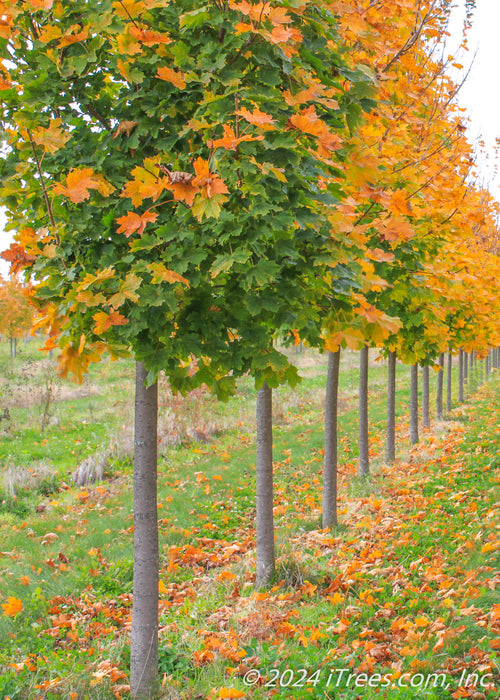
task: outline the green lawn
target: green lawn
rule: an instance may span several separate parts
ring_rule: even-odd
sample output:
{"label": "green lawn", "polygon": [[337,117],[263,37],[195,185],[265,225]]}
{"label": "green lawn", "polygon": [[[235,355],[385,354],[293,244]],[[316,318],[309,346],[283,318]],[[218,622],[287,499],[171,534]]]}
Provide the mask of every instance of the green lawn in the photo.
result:
{"label": "green lawn", "polygon": [[[161,624],[160,663],[164,698],[405,698],[471,698],[473,691],[492,699],[498,697],[498,547],[498,477],[500,384],[495,377],[478,391],[472,403],[456,409],[446,422],[423,434],[420,444],[410,450],[408,439],[409,370],[398,365],[398,434],[401,458],[391,467],[384,464],[385,364],[375,361],[370,368],[370,418],[372,475],[367,481],[356,477],[357,437],[357,354],[343,354],[340,393],[340,527],[334,532],[320,530],[323,401],[327,359],[308,351],[295,356],[304,379],[295,391],[285,387],[275,392],[275,518],[278,561],[275,585],[270,591],[254,591],[254,389],[250,379],[240,381],[236,397],[222,405],[203,391],[185,399],[172,396],[161,382],[159,491],[161,571]],[[82,388],[53,378],[48,426],[40,433],[43,402],[38,401],[50,368],[42,368],[32,343],[10,368],[6,346],[2,348],[2,399],[11,417],[1,423],[3,438],[0,448],[4,493],[0,509],[0,602],[5,606],[0,617],[0,699],[126,699],[132,572],[132,484],[131,445],[133,363],[108,361],[94,367]],[[107,454],[104,482],[74,487],[70,474],[86,456]]]}

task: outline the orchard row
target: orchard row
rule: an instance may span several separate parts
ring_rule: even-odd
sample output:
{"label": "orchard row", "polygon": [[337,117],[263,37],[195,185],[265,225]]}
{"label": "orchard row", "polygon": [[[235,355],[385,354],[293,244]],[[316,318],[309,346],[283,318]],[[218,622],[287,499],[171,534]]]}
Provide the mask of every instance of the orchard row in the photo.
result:
{"label": "orchard row", "polygon": [[[300,340],[331,353],[327,404],[334,406],[339,347],[359,348],[364,359],[372,346],[409,364],[433,365],[443,353],[463,350],[484,357],[499,344],[498,205],[481,185],[450,71],[453,57],[441,59],[450,7],[449,0],[372,2],[355,0],[260,2],[213,0],[202,5],[191,0],[73,1],[2,1],[0,96],[3,108],[4,156],[0,162],[0,197],[17,240],[2,256],[11,262],[13,273],[23,270],[40,317],[34,326],[49,334],[46,349],[60,348],[60,371],[78,378],[104,354],[131,355],[137,360],[135,466],[135,560],[131,663],[132,696],[149,697],[157,679],[158,552],[156,506],[156,377],[164,370],[174,390],[186,391],[202,383],[211,386],[222,398],[233,391],[237,377],[251,372],[259,388],[257,416],[257,585],[269,583],[274,571],[271,387],[298,381],[297,368],[272,345],[276,337]],[[334,510],[333,456],[325,464],[325,498]],[[334,414],[327,409],[327,437],[334,435]]]}

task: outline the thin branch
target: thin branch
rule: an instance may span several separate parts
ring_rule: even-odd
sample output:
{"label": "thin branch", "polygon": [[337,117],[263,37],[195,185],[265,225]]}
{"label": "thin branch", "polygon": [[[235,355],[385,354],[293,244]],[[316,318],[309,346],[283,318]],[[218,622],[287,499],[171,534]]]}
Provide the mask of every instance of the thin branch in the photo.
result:
{"label": "thin branch", "polygon": [[106,130],[111,131],[112,127],[110,121],[105,117],[100,114],[92,105],[88,104],[82,105],[87,113],[91,116],[98,120],[101,124]]}
{"label": "thin branch", "polygon": [[375,201],[372,201],[370,205],[367,210],[363,213],[361,215],[353,224],[353,228],[359,225],[362,221],[370,212],[372,210],[376,203]]}
{"label": "thin branch", "polygon": [[417,23],[412,35],[408,39],[403,46],[387,64],[381,71],[385,73],[404,55],[413,47],[420,37],[424,27],[437,3],[437,0],[435,0],[419,24]]}
{"label": "thin branch", "polygon": [[30,142],[35,160],[38,174],[39,176],[45,202],[50,221],[55,233],[55,228],[56,226],[52,211],[52,209],[47,190],[42,170],[41,169],[41,165],[36,149],[32,134],[30,130],[27,131]]}
{"label": "thin branch", "polygon": [[417,160],[410,162],[405,165],[395,169],[391,172],[394,174],[402,171],[409,167],[413,166],[418,165],[427,160],[441,151],[447,144],[452,145],[457,142],[463,137],[459,136],[449,143],[448,139],[444,142],[436,149],[430,153]]}
{"label": "thin branch", "polygon": [[139,25],[136,22],[134,18],[133,18],[125,4],[121,1],[123,0],[118,0],[119,4],[121,5],[125,12],[128,16],[130,20],[134,25],[136,28],[140,29]]}

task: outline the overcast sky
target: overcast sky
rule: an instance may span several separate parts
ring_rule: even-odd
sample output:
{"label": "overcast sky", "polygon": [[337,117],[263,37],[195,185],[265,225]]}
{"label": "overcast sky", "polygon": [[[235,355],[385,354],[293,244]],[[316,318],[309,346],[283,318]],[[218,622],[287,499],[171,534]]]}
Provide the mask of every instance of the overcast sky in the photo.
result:
{"label": "overcast sky", "polygon": [[458,51],[457,56],[458,62],[464,65],[464,70],[453,76],[457,83],[461,81],[472,64],[469,74],[458,95],[458,102],[466,108],[470,120],[469,129],[469,139],[475,144],[481,137],[484,141],[484,155],[478,157],[485,184],[489,184],[490,191],[500,201],[500,177],[495,174],[495,159],[494,150],[496,139],[500,138],[500,88],[497,77],[500,66],[500,0],[476,0],[476,8],[473,16],[472,25],[467,34],[468,52],[460,51],[463,22],[465,17],[464,0],[455,0],[450,26],[450,39],[447,47],[452,54]]}
{"label": "overcast sky", "polygon": [[[475,144],[482,138],[485,144],[482,155],[478,156],[482,178],[494,196],[500,201],[500,175],[496,175],[495,166],[494,148],[496,140],[500,138],[500,85],[498,79],[500,68],[500,0],[476,0],[476,9],[474,13],[472,27],[468,33],[469,52],[460,51],[463,22],[465,17],[464,0],[455,0],[451,18],[450,29],[451,36],[447,45],[447,53],[456,54],[458,62],[464,65],[464,71],[453,76],[457,82],[461,82],[475,55],[474,63],[466,81],[459,93],[458,100],[462,106],[466,108],[470,119],[469,138]],[[12,240],[12,234],[3,232],[4,217],[0,211],[0,250],[7,248]],[[6,276],[8,272],[8,264],[0,260],[0,273]]]}

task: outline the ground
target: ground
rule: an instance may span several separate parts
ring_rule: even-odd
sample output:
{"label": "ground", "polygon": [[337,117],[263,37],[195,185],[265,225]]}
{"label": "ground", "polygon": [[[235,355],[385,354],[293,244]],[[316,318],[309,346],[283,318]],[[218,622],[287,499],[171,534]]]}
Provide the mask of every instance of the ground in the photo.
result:
{"label": "ground", "polygon": [[[498,652],[500,641],[498,498],[500,382],[495,375],[476,390],[471,381],[469,401],[426,432],[417,446],[408,447],[408,370],[398,365],[398,460],[393,466],[383,463],[386,366],[372,354],[370,389],[371,476],[361,481],[356,475],[357,354],[345,353],[341,366],[339,528],[331,532],[320,528],[323,405],[326,358],[308,351],[294,354],[304,379],[298,388],[275,391],[275,509],[277,573],[271,590],[254,589],[255,548],[254,537],[254,389],[249,378],[239,383],[237,397],[221,405],[204,390],[187,399],[172,396],[163,380],[161,386],[159,493],[160,517],[160,666],[163,698],[390,698],[498,698]],[[49,360],[41,363],[31,343],[10,368],[5,347],[0,396],[3,495],[0,505],[0,636],[0,698],[95,700],[128,697],[127,680],[132,577],[131,406],[133,364],[127,360],[95,366],[82,388],[59,381]],[[76,486],[71,477],[88,458],[102,465],[103,481]]]}

